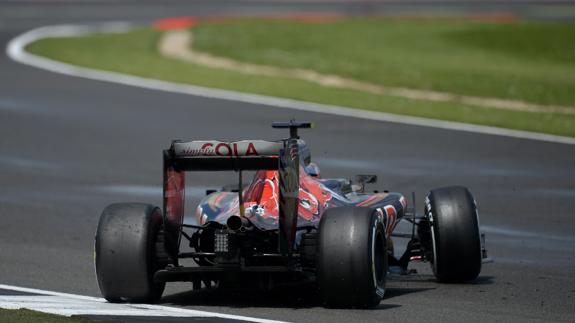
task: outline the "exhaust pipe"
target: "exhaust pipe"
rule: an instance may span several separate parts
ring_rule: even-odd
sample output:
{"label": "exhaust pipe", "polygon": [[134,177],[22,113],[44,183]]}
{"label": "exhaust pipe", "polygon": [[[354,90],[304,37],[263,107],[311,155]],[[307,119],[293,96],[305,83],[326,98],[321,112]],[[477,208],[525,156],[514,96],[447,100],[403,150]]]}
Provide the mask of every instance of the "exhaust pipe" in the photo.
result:
{"label": "exhaust pipe", "polygon": [[251,222],[244,217],[241,217],[236,215],[232,215],[227,219],[226,224],[229,230],[236,231],[244,231],[250,227],[252,225]]}

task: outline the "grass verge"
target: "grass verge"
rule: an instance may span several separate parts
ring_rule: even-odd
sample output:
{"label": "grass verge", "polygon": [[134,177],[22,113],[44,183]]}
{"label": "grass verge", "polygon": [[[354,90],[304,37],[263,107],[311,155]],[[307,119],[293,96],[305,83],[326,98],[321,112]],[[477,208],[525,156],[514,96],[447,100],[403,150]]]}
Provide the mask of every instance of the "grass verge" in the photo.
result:
{"label": "grass verge", "polygon": [[0,309],[0,322],[7,322],[30,323],[42,322],[45,323],[80,323],[95,322],[84,318],[68,317],[56,315],[33,311],[26,309],[11,310],[5,309]]}
{"label": "grass verge", "polygon": [[[199,26],[194,29],[195,47],[206,52],[247,62],[284,67],[313,69],[319,72],[339,75],[383,85],[435,90],[459,94],[518,100],[542,104],[575,105],[575,44],[569,40],[575,38],[575,25],[525,23],[509,24],[486,24],[452,20],[400,20],[361,18],[322,24],[308,24],[290,21],[240,20]],[[359,91],[325,87],[309,82],[287,78],[246,75],[237,72],[205,67],[164,58],[157,52],[157,43],[161,33],[150,29],[142,29],[122,34],[96,34],[84,37],[40,40],[26,48],[33,53],[72,64],[183,83],[241,91],[384,112],[547,133],[575,137],[575,116],[551,113],[535,113],[470,106],[451,102],[435,102],[372,94]]]}

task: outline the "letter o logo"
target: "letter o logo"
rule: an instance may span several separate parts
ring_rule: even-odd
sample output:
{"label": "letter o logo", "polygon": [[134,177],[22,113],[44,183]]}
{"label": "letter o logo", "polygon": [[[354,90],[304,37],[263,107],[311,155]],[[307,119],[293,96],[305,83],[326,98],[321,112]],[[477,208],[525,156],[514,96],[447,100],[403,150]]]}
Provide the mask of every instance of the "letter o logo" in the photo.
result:
{"label": "letter o logo", "polygon": [[[232,151],[229,145],[228,145],[224,143],[219,143],[215,148],[216,155],[221,156],[230,156],[232,155]],[[222,152],[223,149],[221,148],[225,148],[225,153]]]}

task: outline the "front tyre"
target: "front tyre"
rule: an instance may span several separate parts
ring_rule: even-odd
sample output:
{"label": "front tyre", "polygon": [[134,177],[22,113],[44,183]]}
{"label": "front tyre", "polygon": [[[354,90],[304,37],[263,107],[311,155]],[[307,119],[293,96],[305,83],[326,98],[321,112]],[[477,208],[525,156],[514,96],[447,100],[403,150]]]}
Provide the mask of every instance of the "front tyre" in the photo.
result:
{"label": "front tyre", "polygon": [[481,252],[481,245],[477,207],[474,199],[467,187],[453,186],[431,190],[426,199],[425,213],[430,224],[431,245],[433,249],[431,262],[434,274],[440,282],[451,283],[467,282],[477,278],[481,270],[482,257]]}
{"label": "front tyre", "polygon": [[98,283],[103,297],[110,302],[117,302],[126,301],[130,302],[151,303],[160,299],[166,283],[154,283],[153,278],[154,273],[162,267],[156,259],[156,242],[162,226],[162,214],[159,208],[151,205],[136,203],[121,203],[111,205],[105,208],[100,218],[96,234],[95,245],[95,264]]}
{"label": "front tyre", "polygon": [[379,304],[384,295],[387,270],[387,255],[385,231],[382,219],[374,209],[357,207],[338,207],[326,211],[323,215],[319,225],[317,264],[317,276],[320,293],[325,304],[330,307],[373,307]]}

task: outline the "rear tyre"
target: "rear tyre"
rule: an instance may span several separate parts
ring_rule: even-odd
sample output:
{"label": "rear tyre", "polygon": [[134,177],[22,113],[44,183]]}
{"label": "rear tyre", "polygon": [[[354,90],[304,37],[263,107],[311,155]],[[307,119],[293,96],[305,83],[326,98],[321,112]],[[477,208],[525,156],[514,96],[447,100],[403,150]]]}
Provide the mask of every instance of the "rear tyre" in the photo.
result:
{"label": "rear tyre", "polygon": [[467,282],[477,278],[481,270],[481,245],[477,207],[474,198],[466,187],[453,186],[431,190],[426,199],[425,213],[429,221],[432,252],[431,264],[435,275],[440,282],[451,283]]}
{"label": "rear tyre", "polygon": [[317,247],[317,232],[311,232],[309,233],[303,233],[301,239],[299,249],[300,259],[303,269],[314,271],[316,269]]}
{"label": "rear tyre", "polygon": [[162,214],[159,208],[151,205],[136,203],[123,203],[119,204],[113,204],[105,208],[100,218],[96,234],[95,245],[95,264],[98,283],[103,297],[110,302],[118,302],[122,301],[144,303],[151,303],[159,300],[165,287],[165,283],[154,283],[153,278],[154,273],[163,267],[157,259],[156,255],[158,246],[156,242],[162,226]]}
{"label": "rear tyre", "polygon": [[374,209],[357,207],[339,207],[325,211],[319,225],[317,264],[317,276],[320,293],[325,304],[329,307],[373,307],[379,304],[384,295],[387,270],[387,253],[385,231],[382,220]]}

